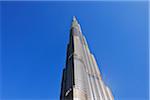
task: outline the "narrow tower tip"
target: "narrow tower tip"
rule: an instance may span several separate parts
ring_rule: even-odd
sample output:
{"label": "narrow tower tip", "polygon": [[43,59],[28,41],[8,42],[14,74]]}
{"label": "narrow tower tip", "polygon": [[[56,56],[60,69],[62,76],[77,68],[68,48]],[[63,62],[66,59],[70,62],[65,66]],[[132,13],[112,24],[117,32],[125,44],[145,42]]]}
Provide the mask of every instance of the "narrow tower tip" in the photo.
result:
{"label": "narrow tower tip", "polygon": [[73,17],[73,21],[76,21],[76,17],[74,15]]}
{"label": "narrow tower tip", "polygon": [[76,16],[73,16],[73,23],[78,23]]}
{"label": "narrow tower tip", "polygon": [[77,19],[74,15],[73,17],[72,23],[71,27],[75,27],[78,28],[79,26]]}

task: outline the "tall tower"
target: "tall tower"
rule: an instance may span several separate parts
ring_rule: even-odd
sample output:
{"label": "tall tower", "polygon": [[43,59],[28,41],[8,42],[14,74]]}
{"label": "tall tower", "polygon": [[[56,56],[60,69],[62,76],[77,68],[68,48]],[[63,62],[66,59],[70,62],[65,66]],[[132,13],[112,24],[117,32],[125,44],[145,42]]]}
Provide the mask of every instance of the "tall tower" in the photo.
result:
{"label": "tall tower", "polygon": [[73,17],[73,19],[70,32],[70,38],[69,43],[67,47],[66,66],[63,71],[63,75],[62,79],[61,90],[60,100],[114,100],[114,99],[110,90],[104,83],[101,77],[101,75],[95,59],[93,55],[91,54],[87,44],[86,40],[81,31],[80,25],[78,23],[75,17]]}

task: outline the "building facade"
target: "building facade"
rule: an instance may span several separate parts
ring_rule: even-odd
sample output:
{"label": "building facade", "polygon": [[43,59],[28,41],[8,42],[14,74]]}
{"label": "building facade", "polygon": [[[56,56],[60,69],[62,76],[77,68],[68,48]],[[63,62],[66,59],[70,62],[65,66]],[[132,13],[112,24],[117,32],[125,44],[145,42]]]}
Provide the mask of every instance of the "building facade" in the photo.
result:
{"label": "building facade", "polygon": [[75,17],[73,17],[73,19],[70,32],[70,37],[69,42],[67,47],[66,66],[63,71],[62,81],[61,85],[61,89],[60,100],[114,100],[114,98],[110,90],[104,83],[101,77],[101,74],[99,70],[98,66],[94,57],[93,54],[91,54],[87,43],[85,38],[82,33],[80,26]]}

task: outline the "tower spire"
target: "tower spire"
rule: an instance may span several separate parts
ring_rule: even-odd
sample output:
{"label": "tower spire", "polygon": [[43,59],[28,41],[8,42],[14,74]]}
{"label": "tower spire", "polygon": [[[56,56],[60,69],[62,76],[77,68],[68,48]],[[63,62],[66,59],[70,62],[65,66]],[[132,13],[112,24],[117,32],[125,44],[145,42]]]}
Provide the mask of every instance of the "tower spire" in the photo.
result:
{"label": "tower spire", "polygon": [[73,21],[77,21],[76,17],[74,15],[73,17]]}
{"label": "tower spire", "polygon": [[71,27],[75,27],[78,28],[79,26],[77,19],[75,16],[73,16],[72,25]]}
{"label": "tower spire", "polygon": [[114,100],[114,98],[110,90],[107,85],[106,86],[101,77],[101,75],[98,66],[94,57],[91,53],[89,49],[83,34],[82,33],[80,26],[75,16],[73,16],[73,19],[70,32],[70,41],[69,41],[67,49],[66,66],[64,69],[63,73],[62,82],[61,87],[62,85],[61,91],[60,100],[73,100],[77,99],[82,100]]}

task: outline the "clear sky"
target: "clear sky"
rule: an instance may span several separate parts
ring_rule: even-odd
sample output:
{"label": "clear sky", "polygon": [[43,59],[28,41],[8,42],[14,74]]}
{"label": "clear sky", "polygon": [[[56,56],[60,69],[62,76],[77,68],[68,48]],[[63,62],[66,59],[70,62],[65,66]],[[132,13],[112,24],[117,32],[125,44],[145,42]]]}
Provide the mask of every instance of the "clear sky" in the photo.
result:
{"label": "clear sky", "polygon": [[115,100],[148,100],[148,30],[148,2],[35,2],[29,1],[31,2],[1,2],[1,44],[1,80],[0,79],[1,89],[0,93],[3,100],[59,100],[62,71],[63,67],[64,69],[66,54],[66,49],[69,37],[69,33],[72,17],[75,15],[81,25],[84,36],[85,35],[91,51],[95,56],[105,82],[111,89],[115,97]]}

